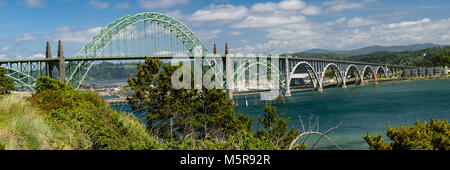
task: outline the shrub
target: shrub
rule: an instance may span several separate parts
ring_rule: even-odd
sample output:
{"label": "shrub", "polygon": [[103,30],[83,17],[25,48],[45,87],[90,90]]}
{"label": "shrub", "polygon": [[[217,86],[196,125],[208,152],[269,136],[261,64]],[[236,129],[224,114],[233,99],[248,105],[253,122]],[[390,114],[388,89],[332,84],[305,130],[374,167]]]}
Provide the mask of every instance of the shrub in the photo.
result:
{"label": "shrub", "polygon": [[34,94],[30,100],[34,105],[43,110],[52,126],[56,128],[63,127],[67,127],[73,130],[75,137],[86,139],[90,142],[78,142],[76,149],[111,150],[135,150],[152,149],[157,148],[156,144],[158,143],[156,139],[151,138],[139,121],[133,117],[112,110],[106,102],[99,96],[90,92],[80,92],[57,80],[49,79],[44,77],[39,79],[37,85],[38,93]]}
{"label": "shrub", "polygon": [[429,123],[425,121],[424,123],[417,121],[414,126],[404,126],[393,128],[391,128],[388,124],[387,129],[387,135],[394,143],[385,143],[383,138],[379,135],[375,136],[370,136],[369,134],[364,138],[369,145],[371,150],[450,150],[450,127],[447,120],[441,121],[436,121],[432,118]]}
{"label": "shrub", "polygon": [[5,71],[6,71],[5,69],[0,67],[0,95],[4,95],[10,93],[8,92],[15,89],[15,85],[14,84],[11,80],[6,77],[5,76]]}

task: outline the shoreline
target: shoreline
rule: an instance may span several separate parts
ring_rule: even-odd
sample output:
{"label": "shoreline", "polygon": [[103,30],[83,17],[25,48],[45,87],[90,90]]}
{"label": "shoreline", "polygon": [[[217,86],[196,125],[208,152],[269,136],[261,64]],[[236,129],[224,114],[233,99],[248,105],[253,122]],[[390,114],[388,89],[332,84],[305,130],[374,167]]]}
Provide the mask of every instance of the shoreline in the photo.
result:
{"label": "shoreline", "polygon": [[[377,79],[377,83],[392,82],[404,82],[409,81],[428,80],[441,80],[450,79],[450,74],[448,75],[436,76],[432,76],[414,77],[403,77],[391,78],[387,78]],[[291,89],[291,92],[297,92],[313,90],[315,89],[310,87],[308,88],[303,88],[299,87],[301,88],[295,88]],[[330,84],[328,85],[324,85],[323,89],[332,88],[334,88],[338,86],[335,84]],[[365,85],[374,83],[374,80],[365,80],[364,83]],[[349,85],[354,85],[354,83],[350,84],[346,84]]]}

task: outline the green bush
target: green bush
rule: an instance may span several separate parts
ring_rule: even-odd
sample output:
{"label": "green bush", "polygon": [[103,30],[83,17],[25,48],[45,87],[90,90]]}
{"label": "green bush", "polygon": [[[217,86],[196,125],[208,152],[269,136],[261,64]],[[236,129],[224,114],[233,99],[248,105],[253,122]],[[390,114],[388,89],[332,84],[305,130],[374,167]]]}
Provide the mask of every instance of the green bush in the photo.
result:
{"label": "green bush", "polygon": [[15,89],[15,86],[13,82],[5,76],[5,71],[6,71],[5,69],[0,67],[0,95],[4,95],[10,93],[8,92]]}
{"label": "green bush", "polygon": [[67,127],[73,130],[75,137],[88,139],[89,143],[83,142],[78,142],[76,149],[111,150],[134,150],[155,149],[157,141],[148,134],[143,126],[134,117],[119,113],[111,109],[107,103],[99,96],[90,92],[81,92],[59,81],[44,77],[38,79],[37,87],[38,93],[34,94],[30,100],[33,104],[45,112],[50,123],[56,128]]}
{"label": "green bush", "polygon": [[370,136],[369,134],[364,138],[369,145],[371,150],[450,150],[450,126],[447,120],[441,121],[436,121],[432,118],[429,123],[425,121],[424,123],[417,121],[414,126],[404,126],[393,128],[387,126],[387,136],[394,142],[390,143],[385,143],[383,138],[379,135],[375,136]]}

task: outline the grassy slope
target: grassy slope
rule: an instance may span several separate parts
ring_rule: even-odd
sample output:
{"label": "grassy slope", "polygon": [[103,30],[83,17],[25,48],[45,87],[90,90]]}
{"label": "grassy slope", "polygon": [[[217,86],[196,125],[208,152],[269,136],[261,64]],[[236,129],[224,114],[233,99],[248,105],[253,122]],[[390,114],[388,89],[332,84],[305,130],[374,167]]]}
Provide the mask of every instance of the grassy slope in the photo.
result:
{"label": "grassy slope", "polygon": [[[132,117],[109,110],[104,110],[100,112],[90,112],[94,114],[105,114],[109,116],[103,116],[103,120],[95,120],[101,123],[112,121],[110,116],[114,116],[117,122],[121,124],[110,124],[106,125],[102,128],[115,134],[113,140],[107,140],[103,139],[103,141],[116,141],[110,143],[104,148],[93,148],[94,144],[101,140],[92,136],[92,132],[98,129],[98,125],[90,127],[86,126],[76,126],[85,124],[84,120],[78,117],[64,122],[56,120],[53,116],[45,111],[34,106],[27,100],[12,95],[8,95],[0,98],[0,149],[15,150],[61,150],[106,149],[127,149],[139,149],[137,150],[147,149],[151,143],[156,143],[151,136],[147,133],[145,129],[137,120]],[[111,138],[108,136],[100,136],[103,138]],[[110,112],[108,115],[104,112]]]}

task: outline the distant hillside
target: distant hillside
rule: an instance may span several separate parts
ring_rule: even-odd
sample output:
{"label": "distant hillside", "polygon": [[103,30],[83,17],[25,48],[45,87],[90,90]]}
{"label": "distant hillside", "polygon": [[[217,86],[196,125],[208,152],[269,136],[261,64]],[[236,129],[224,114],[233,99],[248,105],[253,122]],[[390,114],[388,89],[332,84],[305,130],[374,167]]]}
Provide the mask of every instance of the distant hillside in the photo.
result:
{"label": "distant hillside", "polygon": [[422,66],[431,66],[435,67],[450,66],[450,45],[445,47],[437,47],[429,48],[418,50],[406,50],[390,52],[388,51],[377,51],[365,54],[355,55],[351,55],[331,53],[296,53],[291,55],[305,58],[313,58],[328,59],[341,60],[354,61],[376,63],[392,64],[399,65]]}
{"label": "distant hillside", "polygon": [[308,50],[301,53],[311,53],[315,54],[322,53],[330,54],[331,53],[349,55],[359,55],[366,54],[377,51],[399,52],[402,51],[415,51],[430,48],[439,47],[443,47],[446,45],[440,45],[429,43],[425,43],[427,44],[417,44],[405,46],[380,46],[378,45],[366,47],[354,50],[347,50],[335,51],[320,49],[316,49]]}
{"label": "distant hillside", "polygon": [[301,52],[303,53],[295,53],[290,55],[295,56],[302,58],[312,58],[325,59],[342,60],[346,60],[350,55],[343,54],[329,53],[307,53]]}
{"label": "distant hillside", "polygon": [[121,80],[126,80],[130,77],[136,76],[137,72],[137,64],[135,63],[119,63],[105,62],[101,62],[103,63],[93,65],[86,78],[87,81],[100,81]]}

